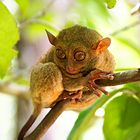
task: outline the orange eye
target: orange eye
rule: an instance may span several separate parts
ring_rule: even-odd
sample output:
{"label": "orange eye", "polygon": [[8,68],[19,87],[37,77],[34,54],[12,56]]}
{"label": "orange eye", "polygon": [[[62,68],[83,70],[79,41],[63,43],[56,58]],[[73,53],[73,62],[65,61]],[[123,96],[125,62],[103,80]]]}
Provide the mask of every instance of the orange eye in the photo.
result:
{"label": "orange eye", "polygon": [[85,52],[79,51],[80,52],[77,52],[74,54],[74,58],[78,61],[80,61],[84,60],[86,55]]}
{"label": "orange eye", "polygon": [[66,57],[66,56],[63,50],[59,49],[56,49],[56,56],[60,59],[65,59]]}

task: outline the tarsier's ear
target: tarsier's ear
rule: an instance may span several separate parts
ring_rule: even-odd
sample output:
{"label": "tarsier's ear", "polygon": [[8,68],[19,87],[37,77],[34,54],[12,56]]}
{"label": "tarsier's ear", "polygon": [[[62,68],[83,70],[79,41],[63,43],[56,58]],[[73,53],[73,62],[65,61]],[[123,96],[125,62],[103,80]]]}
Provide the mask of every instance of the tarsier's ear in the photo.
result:
{"label": "tarsier's ear", "polygon": [[46,30],[45,30],[47,34],[49,41],[53,46],[54,44],[54,43],[56,39],[56,37],[52,34]]}
{"label": "tarsier's ear", "polygon": [[111,43],[111,39],[107,37],[105,38],[104,38],[101,40],[99,42],[96,49],[96,53],[99,54],[103,52],[108,48]]}

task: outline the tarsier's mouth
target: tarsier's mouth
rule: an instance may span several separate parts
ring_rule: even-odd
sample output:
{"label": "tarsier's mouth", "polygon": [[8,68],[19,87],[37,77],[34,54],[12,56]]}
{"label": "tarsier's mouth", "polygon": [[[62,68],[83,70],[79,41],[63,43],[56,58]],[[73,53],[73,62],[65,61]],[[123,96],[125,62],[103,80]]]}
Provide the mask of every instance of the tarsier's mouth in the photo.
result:
{"label": "tarsier's mouth", "polygon": [[65,71],[67,70],[62,69],[62,73],[66,76],[67,76],[71,78],[77,78],[82,76],[82,73],[78,72],[76,73],[72,73]]}
{"label": "tarsier's mouth", "polygon": [[68,74],[75,75],[79,73],[79,71],[70,71],[66,70],[66,71]]}
{"label": "tarsier's mouth", "polygon": [[77,74],[81,71],[79,69],[67,66],[66,65],[65,71],[70,74],[73,75]]}

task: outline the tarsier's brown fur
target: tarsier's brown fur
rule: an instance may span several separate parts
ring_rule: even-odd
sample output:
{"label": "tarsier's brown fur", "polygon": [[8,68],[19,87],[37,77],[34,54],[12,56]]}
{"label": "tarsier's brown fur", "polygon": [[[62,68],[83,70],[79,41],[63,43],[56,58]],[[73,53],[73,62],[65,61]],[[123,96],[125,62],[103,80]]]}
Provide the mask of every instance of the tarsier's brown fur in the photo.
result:
{"label": "tarsier's brown fur", "polygon": [[[53,45],[49,51],[45,54],[33,68],[31,74],[30,86],[31,94],[34,106],[34,112],[27,123],[23,128],[20,134],[18,140],[22,140],[25,134],[35,120],[39,114],[42,108],[49,107],[53,106],[58,100],[63,100],[67,98],[71,98],[73,100],[77,100],[81,98],[82,94],[86,91],[94,92],[98,95],[99,90],[103,91],[105,90],[101,89],[94,84],[90,87],[89,81],[99,79],[112,79],[110,72],[113,72],[114,68],[114,60],[112,55],[107,49],[110,44],[110,38],[104,38],[94,30],[78,25],[73,26],[73,27],[62,30],[57,37],[53,36],[51,33],[47,32],[50,43]],[[77,104],[79,102],[74,102],[69,108],[77,109],[89,106],[91,104],[90,102]],[[79,91],[81,96],[75,96]],[[62,93],[65,91],[67,92],[62,96]]]}

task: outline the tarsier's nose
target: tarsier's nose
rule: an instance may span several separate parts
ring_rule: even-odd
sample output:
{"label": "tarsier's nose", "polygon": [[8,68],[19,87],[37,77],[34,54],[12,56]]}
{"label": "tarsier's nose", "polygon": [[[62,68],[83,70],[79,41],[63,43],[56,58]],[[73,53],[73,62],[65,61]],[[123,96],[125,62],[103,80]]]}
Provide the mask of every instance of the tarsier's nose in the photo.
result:
{"label": "tarsier's nose", "polygon": [[66,69],[67,72],[71,74],[76,74],[78,72],[77,69],[73,68],[74,67],[67,66]]}

